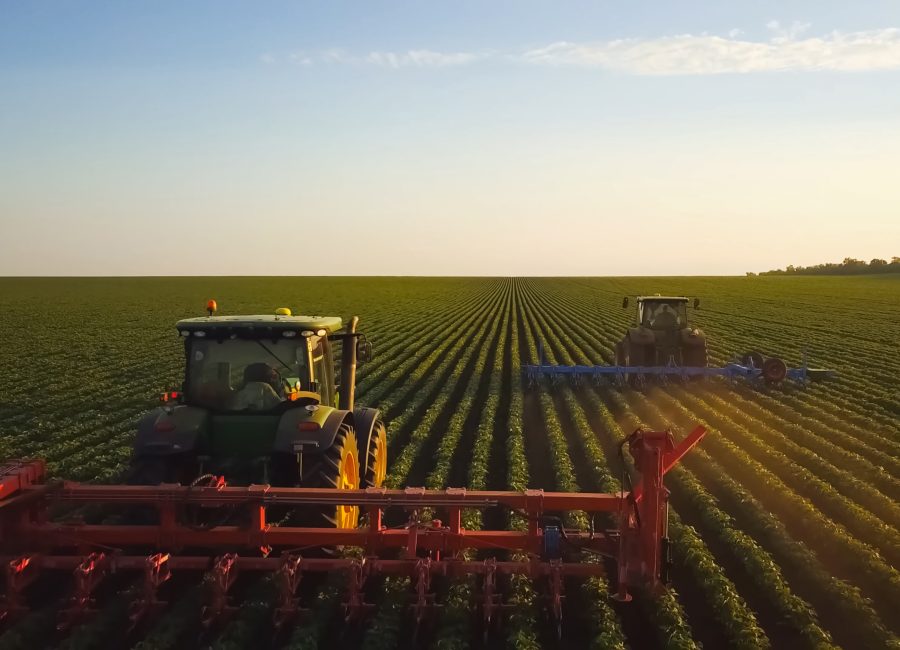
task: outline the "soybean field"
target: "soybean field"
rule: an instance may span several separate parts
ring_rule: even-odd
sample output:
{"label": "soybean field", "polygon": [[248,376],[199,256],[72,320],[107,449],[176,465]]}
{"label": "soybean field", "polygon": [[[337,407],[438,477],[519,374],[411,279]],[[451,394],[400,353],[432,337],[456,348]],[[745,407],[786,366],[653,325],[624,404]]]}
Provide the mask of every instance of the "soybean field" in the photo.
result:
{"label": "soybean field", "polygon": [[[414,591],[408,578],[379,578],[368,590],[374,608],[364,625],[344,624],[341,582],[325,579],[308,584],[302,595],[308,613],[287,630],[272,633],[273,585],[265,579],[242,579],[233,592],[236,613],[213,631],[201,627],[202,583],[176,582],[160,590],[166,605],[139,629],[128,630],[128,596],[136,586],[121,579],[98,591],[93,616],[67,631],[54,629],[60,599],[31,603],[30,612],[1,624],[1,648],[409,648],[876,648],[900,646],[900,275],[858,277],[522,278],[0,278],[0,458],[45,458],[54,477],[106,484],[120,480],[128,465],[137,420],[158,403],[159,393],[180,386],[184,353],[174,322],[203,314],[207,299],[216,298],[221,314],[270,314],[282,306],[300,314],[358,315],[376,354],[359,372],[358,402],[382,409],[388,428],[388,487],[406,487],[616,492],[625,472],[616,445],[635,429],[671,430],[677,440],[701,423],[710,433],[665,479],[672,499],[669,517],[674,560],[671,590],[657,596],[638,592],[629,604],[610,599],[615,576],[567,583],[561,641],[547,619],[540,585],[526,579],[503,579],[498,586],[505,607],[499,621],[483,630],[477,580],[448,578],[433,585],[442,608],[416,630],[410,612]],[[621,297],[657,293],[701,298],[688,317],[708,335],[710,364],[719,365],[752,349],[779,356],[795,367],[804,358],[838,373],[828,382],[773,387],[718,379],[623,389],[612,384],[529,383],[521,366],[537,361],[540,347],[551,364],[613,364],[615,345],[634,318]],[[492,526],[523,526],[514,515],[466,512],[466,528],[485,526],[482,516],[503,517]],[[574,512],[570,524],[585,525]]]}

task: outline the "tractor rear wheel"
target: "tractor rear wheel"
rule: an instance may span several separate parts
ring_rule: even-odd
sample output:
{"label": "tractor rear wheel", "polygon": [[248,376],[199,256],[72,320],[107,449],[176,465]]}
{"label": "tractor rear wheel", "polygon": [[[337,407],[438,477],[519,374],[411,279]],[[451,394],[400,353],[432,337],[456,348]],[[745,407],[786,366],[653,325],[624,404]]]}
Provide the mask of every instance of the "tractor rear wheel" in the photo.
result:
{"label": "tractor rear wheel", "polygon": [[[685,347],[682,352],[683,366],[689,368],[704,368],[708,367],[708,351],[705,343],[700,346]],[[699,382],[705,381],[706,376],[702,375],[691,375],[689,378],[690,381]]]}
{"label": "tractor rear wheel", "polygon": [[[356,434],[353,426],[345,421],[341,426],[331,447],[321,454],[307,458],[308,467],[304,467],[302,485],[309,488],[360,489],[360,467]],[[359,523],[359,506],[339,505],[335,508],[319,508],[316,514],[314,525],[329,525],[339,528],[356,528]]]}
{"label": "tractor rear wheel", "polygon": [[640,352],[640,346],[635,345],[629,340],[627,339],[622,342],[622,350],[624,365],[629,367],[642,365],[642,356]]}
{"label": "tractor rear wheel", "polygon": [[683,350],[683,365],[686,367],[708,367],[708,353],[706,345],[705,345],[686,347]]}
{"label": "tractor rear wheel", "polygon": [[381,487],[386,476],[387,466],[387,450],[386,427],[381,419],[377,418],[374,423],[368,446],[366,469],[362,478],[362,487]]}
{"label": "tractor rear wheel", "polygon": [[[630,367],[639,368],[643,366],[650,365],[648,362],[653,356],[650,346],[633,343],[630,338],[626,338],[622,343],[623,347],[625,366]],[[644,383],[644,375],[637,373],[626,373],[626,379],[632,388],[639,390],[643,389]]]}

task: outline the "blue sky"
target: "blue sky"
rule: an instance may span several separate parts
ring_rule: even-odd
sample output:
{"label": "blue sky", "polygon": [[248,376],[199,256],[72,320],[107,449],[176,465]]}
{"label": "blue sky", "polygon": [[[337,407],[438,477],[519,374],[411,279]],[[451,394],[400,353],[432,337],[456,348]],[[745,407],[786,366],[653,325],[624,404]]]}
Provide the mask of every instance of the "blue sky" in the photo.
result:
{"label": "blue sky", "polygon": [[[900,3],[888,2],[676,2],[236,3],[0,2],[0,275],[265,274],[491,274],[496,275],[719,274],[857,257],[900,255]],[[337,245],[346,229],[355,235]]]}

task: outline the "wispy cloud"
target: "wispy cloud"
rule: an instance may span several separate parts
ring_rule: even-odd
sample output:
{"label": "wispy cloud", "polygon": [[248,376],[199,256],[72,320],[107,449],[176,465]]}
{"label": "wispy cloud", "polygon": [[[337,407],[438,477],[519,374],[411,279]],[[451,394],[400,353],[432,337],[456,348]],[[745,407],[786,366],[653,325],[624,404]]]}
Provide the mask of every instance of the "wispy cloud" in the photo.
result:
{"label": "wispy cloud", "polygon": [[314,52],[296,52],[280,58],[268,52],[260,57],[263,62],[270,64],[283,59],[297,65],[310,66],[318,64],[372,66],[394,69],[409,68],[444,68],[467,65],[491,59],[522,64],[585,67],[641,75],[702,75],[814,70],[855,71],[900,69],[900,28],[888,28],[850,32],[833,31],[821,36],[807,36],[810,24],[796,23],[786,26],[772,20],[767,26],[769,38],[761,40],[748,40],[740,29],[732,29],[726,35],[686,34],[646,39],[621,39],[599,42],[557,42],[524,51],[442,52],[425,49],[398,51],[376,51],[360,54],[341,49],[331,49]]}
{"label": "wispy cloud", "polygon": [[651,39],[626,39],[597,43],[558,42],[522,53],[518,59],[529,63],[584,66],[642,75],[698,75],[798,70],[819,70],[850,71],[900,69],[900,29],[892,28],[844,33],[835,31],[824,36],[800,38],[809,25],[794,25],[783,29],[776,21],[767,25],[772,35],[767,41],[742,40],[733,30],[728,37],[709,35],[681,35]]}
{"label": "wispy cloud", "polygon": [[391,52],[371,52],[364,59],[368,63],[395,68],[412,66],[417,67],[439,67],[456,66],[469,64],[486,57],[485,55],[468,52],[445,53],[428,50],[411,50],[399,54]]}
{"label": "wispy cloud", "polygon": [[466,65],[488,57],[488,53],[462,52],[441,52],[424,49],[407,50],[402,52],[380,51],[374,51],[364,54],[354,54],[343,49],[335,48],[312,53],[299,52],[293,53],[288,57],[291,61],[305,65],[311,65],[315,63],[360,65],[370,65],[395,69],[415,67],[421,68],[432,67],[446,67]]}

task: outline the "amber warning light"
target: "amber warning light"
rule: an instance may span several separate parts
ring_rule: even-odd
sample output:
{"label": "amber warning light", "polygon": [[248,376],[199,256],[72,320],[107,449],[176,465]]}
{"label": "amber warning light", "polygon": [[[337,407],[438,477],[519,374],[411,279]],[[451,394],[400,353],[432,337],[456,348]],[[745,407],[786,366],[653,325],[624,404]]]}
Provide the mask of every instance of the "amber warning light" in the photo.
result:
{"label": "amber warning light", "polygon": [[217,302],[213,299],[211,299],[207,302],[206,309],[210,317],[214,315],[217,310]]}

